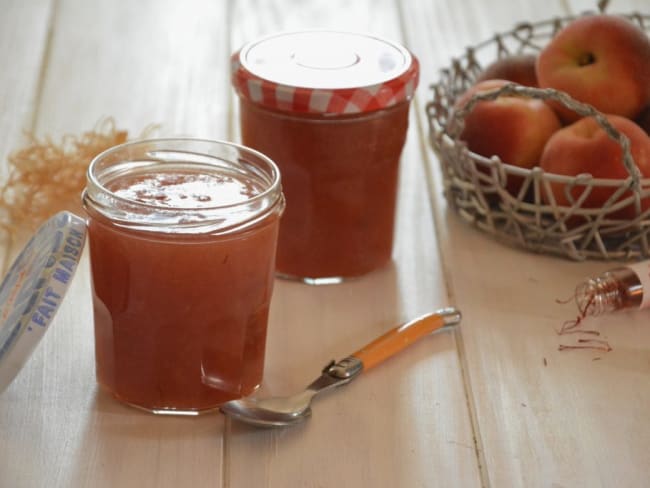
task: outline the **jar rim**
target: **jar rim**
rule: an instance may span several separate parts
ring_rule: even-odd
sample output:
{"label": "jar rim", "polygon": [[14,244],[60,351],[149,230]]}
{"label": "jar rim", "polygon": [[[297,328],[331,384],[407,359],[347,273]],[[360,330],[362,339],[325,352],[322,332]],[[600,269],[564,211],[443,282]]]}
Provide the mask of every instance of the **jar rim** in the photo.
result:
{"label": "jar rim", "polygon": [[[218,231],[229,230],[247,225],[258,220],[283,202],[280,171],[275,162],[263,153],[243,145],[226,141],[187,137],[169,137],[136,140],[120,144],[105,150],[93,158],[87,170],[87,185],[82,195],[83,202],[105,216],[126,225],[130,225],[136,220],[133,216],[152,212],[182,221],[176,222],[166,219],[161,219],[160,225],[172,224],[189,227],[209,225],[215,219],[221,221],[220,217],[229,211],[234,215],[238,215],[238,219],[227,219],[228,225]],[[161,164],[174,163],[197,167],[226,168],[215,162],[233,163],[233,168],[240,168],[243,175],[256,178],[260,183],[261,191],[242,201],[194,206],[164,206],[149,202],[142,202],[117,194],[105,185],[111,179],[101,180],[109,170],[99,171],[97,167],[114,156],[117,165],[120,159],[116,155],[123,152],[125,156],[120,162],[129,162],[129,150],[146,148],[151,145],[151,150],[145,152],[146,159],[138,158],[132,161],[148,162]],[[203,220],[185,223],[179,216],[192,213],[201,215]],[[208,148],[219,149],[232,152],[233,158],[209,152]],[[147,228],[156,227],[158,224],[143,218],[139,224]],[[164,160],[161,154],[166,152],[167,156],[174,155],[171,160]],[[114,212],[116,207],[130,210],[130,212]],[[203,153],[200,148],[190,148],[191,145],[202,146],[207,149]]]}

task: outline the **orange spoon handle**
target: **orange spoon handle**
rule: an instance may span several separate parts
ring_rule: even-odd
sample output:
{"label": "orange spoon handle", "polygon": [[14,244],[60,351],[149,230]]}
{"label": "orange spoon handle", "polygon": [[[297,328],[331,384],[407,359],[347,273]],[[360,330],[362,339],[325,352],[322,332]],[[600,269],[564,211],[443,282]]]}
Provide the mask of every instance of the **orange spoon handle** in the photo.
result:
{"label": "orange spoon handle", "polygon": [[357,351],[352,355],[363,363],[363,371],[368,370],[402,350],[414,342],[440,328],[455,325],[460,321],[461,316],[460,312],[453,308],[447,308],[417,318],[391,330]]}

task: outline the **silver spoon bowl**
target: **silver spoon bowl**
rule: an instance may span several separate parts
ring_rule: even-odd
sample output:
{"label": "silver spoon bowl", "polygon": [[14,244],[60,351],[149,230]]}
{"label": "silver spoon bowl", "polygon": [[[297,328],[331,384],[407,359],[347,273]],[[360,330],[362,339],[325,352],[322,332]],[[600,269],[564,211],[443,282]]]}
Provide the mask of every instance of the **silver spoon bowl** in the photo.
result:
{"label": "silver spoon bowl", "polygon": [[250,397],[228,402],[221,406],[221,411],[232,418],[251,424],[264,427],[279,427],[297,424],[302,422],[311,416],[311,402],[313,397],[320,393],[346,384],[360,374],[363,368],[361,361],[355,357],[348,357],[336,363],[331,362],[323,369],[322,374],[303,391],[297,394],[286,397],[271,397],[261,399]]}

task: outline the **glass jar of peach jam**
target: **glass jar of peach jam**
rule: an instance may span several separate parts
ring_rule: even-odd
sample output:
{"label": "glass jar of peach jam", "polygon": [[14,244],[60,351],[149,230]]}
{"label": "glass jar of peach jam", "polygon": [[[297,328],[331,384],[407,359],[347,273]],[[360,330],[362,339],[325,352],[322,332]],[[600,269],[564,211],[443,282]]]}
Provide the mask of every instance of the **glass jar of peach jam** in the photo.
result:
{"label": "glass jar of peach jam", "polygon": [[194,139],[163,139],[121,144],[99,155],[91,162],[83,201],[87,214],[95,329],[96,372],[99,383],[122,402],[156,413],[194,413],[214,409],[223,402],[251,393],[260,383],[263,371],[268,312],[271,298],[278,226],[284,203],[278,169],[270,159],[255,151],[234,144]]}
{"label": "glass jar of peach jam", "polygon": [[277,34],[248,44],[232,56],[232,82],[240,101],[241,138],[243,143],[268,155],[279,165],[288,206],[280,226],[277,265],[278,276],[298,279],[311,284],[330,283],[365,274],[387,264],[391,258],[399,162],[408,127],[409,105],[417,84],[419,71],[417,59],[402,46],[379,38],[359,34],[325,31],[309,31]]}

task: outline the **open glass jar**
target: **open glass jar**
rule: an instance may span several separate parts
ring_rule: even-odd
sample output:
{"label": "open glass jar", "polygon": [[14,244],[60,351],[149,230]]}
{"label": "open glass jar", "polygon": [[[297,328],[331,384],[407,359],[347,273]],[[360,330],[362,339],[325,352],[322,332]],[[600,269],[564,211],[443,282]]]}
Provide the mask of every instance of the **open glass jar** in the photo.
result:
{"label": "open glass jar", "polygon": [[402,46],[374,37],[359,34],[324,31],[308,31],[279,34],[255,41],[245,46],[232,56],[232,81],[240,100],[241,137],[244,144],[268,155],[277,163],[282,173],[287,209],[281,224],[278,247],[277,270],[279,275],[315,284],[336,282],[365,274],[386,264],[391,258],[399,162],[408,126],[409,104],[417,84],[419,71],[417,59]]}
{"label": "open glass jar", "polygon": [[95,328],[97,381],[122,402],[156,413],[193,413],[214,409],[221,403],[251,393],[260,383],[263,371],[268,312],[271,298],[278,226],[284,203],[278,169],[270,159],[255,151],[234,144],[194,139],[162,139],[129,143],[114,147],[96,157],[89,167],[87,187],[82,198],[87,211]]}

